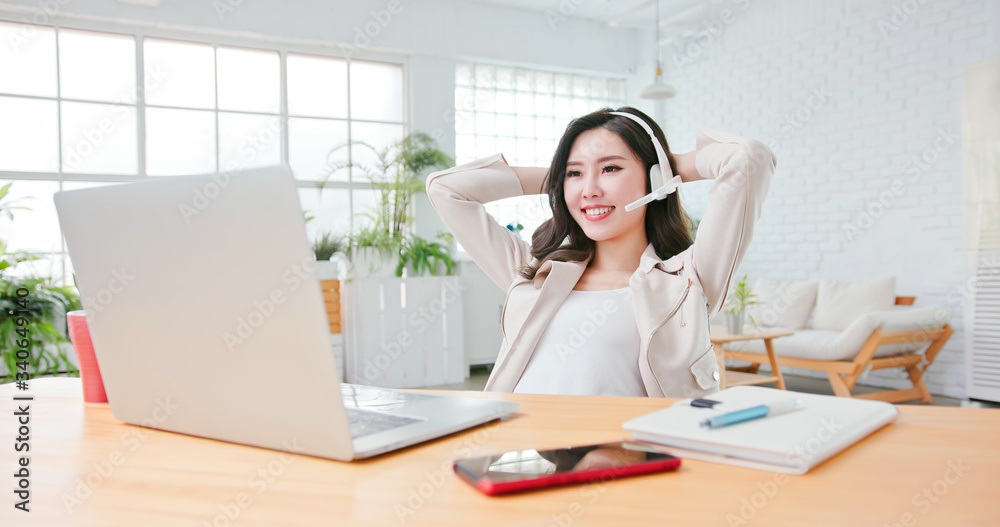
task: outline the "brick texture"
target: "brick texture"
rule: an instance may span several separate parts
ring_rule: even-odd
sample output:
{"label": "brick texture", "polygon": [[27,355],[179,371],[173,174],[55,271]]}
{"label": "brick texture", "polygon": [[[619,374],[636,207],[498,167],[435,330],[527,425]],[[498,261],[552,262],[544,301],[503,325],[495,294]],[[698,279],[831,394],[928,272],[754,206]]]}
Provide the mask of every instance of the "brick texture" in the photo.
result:
{"label": "brick texture", "polygon": [[[875,1],[763,1],[731,2],[735,17],[714,39],[701,38],[701,47],[681,40],[664,52],[665,77],[680,95],[657,106],[658,117],[675,152],[691,151],[698,128],[707,126],[758,139],[770,145],[778,156],[778,169],[750,251],[738,274],[749,274],[751,284],[758,278],[805,280],[897,277],[897,294],[917,297],[917,306],[948,305],[956,331],[924,379],[933,393],[965,398],[963,321],[965,269],[962,239],[961,93],[963,65],[999,55],[997,9],[986,1],[939,0]],[[703,216],[709,182],[682,186],[682,203],[693,218]],[[902,371],[869,372],[862,383],[890,387],[905,387]]]}

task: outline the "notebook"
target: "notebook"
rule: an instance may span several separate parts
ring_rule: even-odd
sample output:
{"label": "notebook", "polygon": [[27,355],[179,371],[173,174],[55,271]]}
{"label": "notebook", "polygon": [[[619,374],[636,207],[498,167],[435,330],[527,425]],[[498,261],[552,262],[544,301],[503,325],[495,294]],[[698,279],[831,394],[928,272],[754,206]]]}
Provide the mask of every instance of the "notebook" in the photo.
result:
{"label": "notebook", "polygon": [[[756,386],[735,386],[708,397],[721,403],[710,409],[691,406],[691,399],[682,400],[671,407],[637,417],[622,424],[624,428],[631,431],[635,439],[668,446],[673,454],[684,457],[792,474],[804,474],[817,465],[893,421],[899,413],[896,407],[886,402],[793,392]],[[799,408],[784,414],[771,416],[713,429],[703,427],[699,424],[712,416],[795,397],[802,402]]]}

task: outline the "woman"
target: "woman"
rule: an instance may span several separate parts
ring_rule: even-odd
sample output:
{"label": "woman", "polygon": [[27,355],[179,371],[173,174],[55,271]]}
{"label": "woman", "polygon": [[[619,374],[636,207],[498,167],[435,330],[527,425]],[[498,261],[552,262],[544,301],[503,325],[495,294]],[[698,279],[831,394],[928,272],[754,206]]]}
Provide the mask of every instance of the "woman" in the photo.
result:
{"label": "woman", "polygon": [[[673,397],[700,397],[719,390],[718,364],[709,337],[709,314],[718,311],[747,250],[776,165],[772,151],[760,142],[705,128],[699,132],[695,152],[671,155],[665,136],[652,119],[632,107],[617,110],[603,109],[570,122],[549,168],[510,167],[500,154],[431,174],[427,180],[427,195],[445,223],[476,263],[507,293],[501,322],[504,340],[485,390],[506,392]],[[641,119],[655,135],[669,163],[664,180],[676,183],[713,179],[707,208],[694,244],[676,191],[627,212],[626,207],[653,191],[649,171],[659,160],[650,136],[635,119]],[[553,216],[534,232],[531,246],[488,216],[482,204],[503,198],[546,192]]]}

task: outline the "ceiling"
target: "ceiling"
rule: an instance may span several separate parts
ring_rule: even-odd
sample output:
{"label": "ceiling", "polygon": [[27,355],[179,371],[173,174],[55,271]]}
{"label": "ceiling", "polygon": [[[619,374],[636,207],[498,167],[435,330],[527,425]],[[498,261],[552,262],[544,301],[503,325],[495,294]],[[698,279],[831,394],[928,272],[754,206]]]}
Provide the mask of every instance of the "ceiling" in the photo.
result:
{"label": "ceiling", "polygon": [[[656,15],[656,0],[468,0],[473,2],[570,18],[580,18],[608,24],[617,27],[653,28]],[[725,7],[723,0],[659,0],[661,30],[664,41],[677,36],[687,36],[699,30],[702,21],[709,18],[717,11]]]}

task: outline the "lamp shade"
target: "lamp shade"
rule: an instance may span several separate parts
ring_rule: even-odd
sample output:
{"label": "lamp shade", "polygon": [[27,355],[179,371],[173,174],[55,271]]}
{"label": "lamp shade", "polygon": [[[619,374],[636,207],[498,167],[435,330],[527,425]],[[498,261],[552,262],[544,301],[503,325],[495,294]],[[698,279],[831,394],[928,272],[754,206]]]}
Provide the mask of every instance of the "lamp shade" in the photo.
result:
{"label": "lamp shade", "polygon": [[676,90],[671,86],[663,82],[661,76],[657,75],[653,84],[650,85],[643,90],[640,95],[641,98],[650,99],[662,99],[671,98],[676,95]]}

